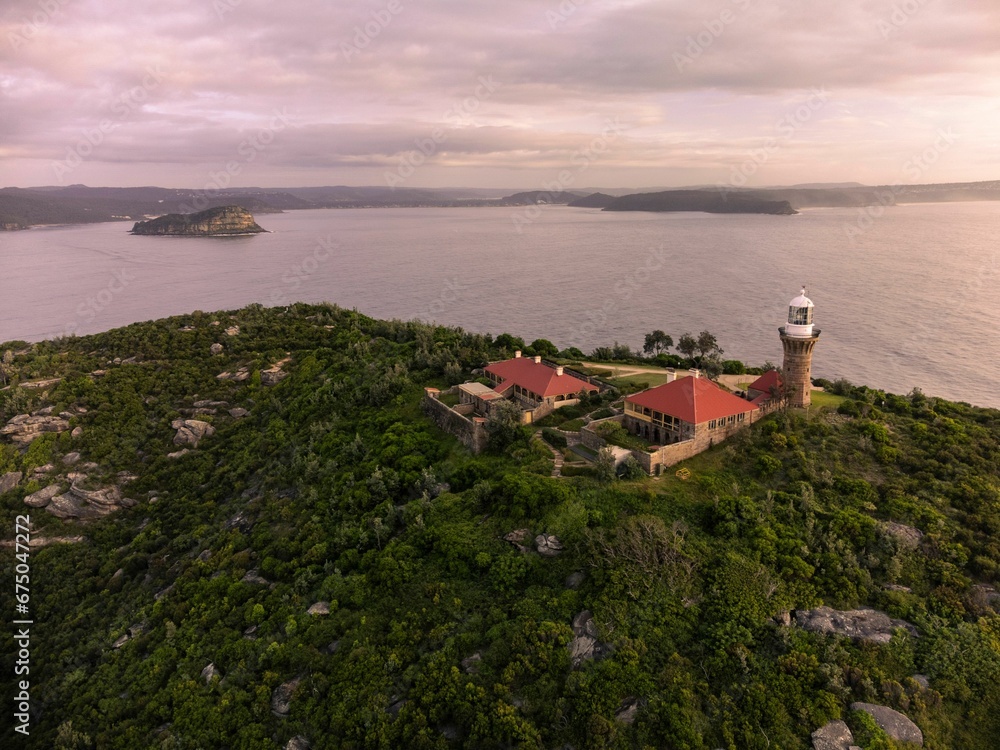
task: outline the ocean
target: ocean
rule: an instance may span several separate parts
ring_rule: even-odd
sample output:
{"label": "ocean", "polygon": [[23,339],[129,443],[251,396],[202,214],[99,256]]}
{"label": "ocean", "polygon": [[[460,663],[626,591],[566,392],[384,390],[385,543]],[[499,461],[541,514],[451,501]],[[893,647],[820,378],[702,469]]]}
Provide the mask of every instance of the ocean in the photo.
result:
{"label": "ocean", "polygon": [[995,324],[1000,314],[1000,202],[901,205],[868,213],[858,209],[808,209],[796,216],[623,213],[551,205],[534,210],[503,208],[427,208],[312,210],[255,216],[269,234],[225,239],[130,236],[131,222],[37,228],[0,234],[0,340],[36,341],[61,335],[94,333],[130,323],[194,311],[237,308],[257,301],[265,305],[327,301],[380,318],[419,318],[476,331],[549,339],[561,348],[575,345],[585,351],[617,342],[640,348],[646,332],[660,328],[674,337],[709,329],[730,358],[780,364],[782,351],[777,329],[784,321],[788,303],[804,284],[816,306],[816,324],[822,331],[813,359],[813,377],[840,378],[902,394],[918,386],[924,393],[1000,408],[1000,331]]}

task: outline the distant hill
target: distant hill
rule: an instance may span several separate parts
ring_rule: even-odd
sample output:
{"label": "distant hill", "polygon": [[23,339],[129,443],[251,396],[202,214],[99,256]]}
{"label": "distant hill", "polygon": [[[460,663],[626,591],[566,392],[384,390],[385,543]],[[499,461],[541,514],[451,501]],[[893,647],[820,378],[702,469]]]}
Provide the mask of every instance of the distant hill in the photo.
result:
{"label": "distant hill", "polygon": [[787,200],[764,200],[755,195],[739,194],[725,194],[717,191],[703,190],[680,190],[630,195],[617,198],[604,207],[604,211],[643,211],[666,212],[692,211],[712,213],[752,213],[782,215],[789,215],[798,213]]}
{"label": "distant hill", "polygon": [[[239,205],[257,214],[300,209],[394,207],[501,207],[543,204],[556,204],[624,210],[674,211],[691,210],[724,213],[790,213],[796,209],[819,207],[857,207],[901,203],[1000,200],[1000,180],[970,183],[882,186],[858,186],[850,183],[751,189],[708,187],[663,190],[659,189],[563,191],[529,191],[513,193],[499,189],[471,188],[414,188],[378,186],[340,186],[281,188],[232,188],[225,190],[170,189],[152,186],[127,188],[89,187],[82,185],[0,189],[0,230],[17,230],[39,225],[87,223],[142,219],[172,213],[190,213],[227,205]],[[788,203],[788,207],[766,205],[770,203]]]}
{"label": "distant hill", "polygon": [[615,196],[600,192],[596,192],[578,199],[567,205],[574,207],[597,208],[604,208],[613,203],[617,198]]}
{"label": "distant hill", "polygon": [[503,198],[501,202],[505,205],[533,205],[540,204],[565,205],[585,197],[581,194],[569,192],[529,191],[514,194]]}

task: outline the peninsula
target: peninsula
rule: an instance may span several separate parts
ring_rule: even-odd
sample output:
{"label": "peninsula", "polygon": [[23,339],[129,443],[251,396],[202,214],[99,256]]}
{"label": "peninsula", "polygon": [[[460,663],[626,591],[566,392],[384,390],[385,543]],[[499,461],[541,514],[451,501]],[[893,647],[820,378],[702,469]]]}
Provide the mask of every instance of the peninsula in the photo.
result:
{"label": "peninsula", "polygon": [[258,225],[249,211],[239,206],[224,206],[211,208],[192,214],[169,214],[153,219],[135,223],[130,233],[140,235],[181,236],[228,236],[254,234],[267,231]]}

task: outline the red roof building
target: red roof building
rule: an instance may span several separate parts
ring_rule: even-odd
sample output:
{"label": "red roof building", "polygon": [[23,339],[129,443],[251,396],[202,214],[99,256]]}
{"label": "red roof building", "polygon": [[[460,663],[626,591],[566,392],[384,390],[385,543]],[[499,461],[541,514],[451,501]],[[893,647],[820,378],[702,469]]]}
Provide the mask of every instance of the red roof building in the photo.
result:
{"label": "red roof building", "polygon": [[597,392],[600,388],[564,372],[562,367],[552,367],[542,363],[540,357],[530,358],[522,357],[518,354],[515,358],[490,364],[485,369],[485,374],[494,384],[494,389],[509,396],[511,389],[518,396],[537,402],[561,402],[576,398],[580,392]]}
{"label": "red roof building", "polygon": [[756,402],[758,399],[767,400],[771,398],[778,397],[782,394],[784,385],[781,374],[778,370],[770,370],[762,375],[749,385],[747,391],[748,398]]}
{"label": "red roof building", "polygon": [[686,377],[627,397],[625,401],[624,425],[631,431],[657,444],[669,444],[694,438],[704,431],[719,435],[719,440],[734,428],[742,426],[757,409],[755,405],[724,390],[710,381],[697,377]]}

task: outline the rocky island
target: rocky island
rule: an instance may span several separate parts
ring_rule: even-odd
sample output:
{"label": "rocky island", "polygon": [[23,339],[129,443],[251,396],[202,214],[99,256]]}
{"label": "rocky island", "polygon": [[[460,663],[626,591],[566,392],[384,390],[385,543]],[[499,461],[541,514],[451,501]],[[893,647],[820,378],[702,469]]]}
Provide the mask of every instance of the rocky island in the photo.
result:
{"label": "rocky island", "polygon": [[228,236],[254,234],[268,231],[258,225],[249,211],[239,206],[222,206],[191,214],[169,214],[153,219],[135,223],[130,233],[140,235],[181,236]]}

